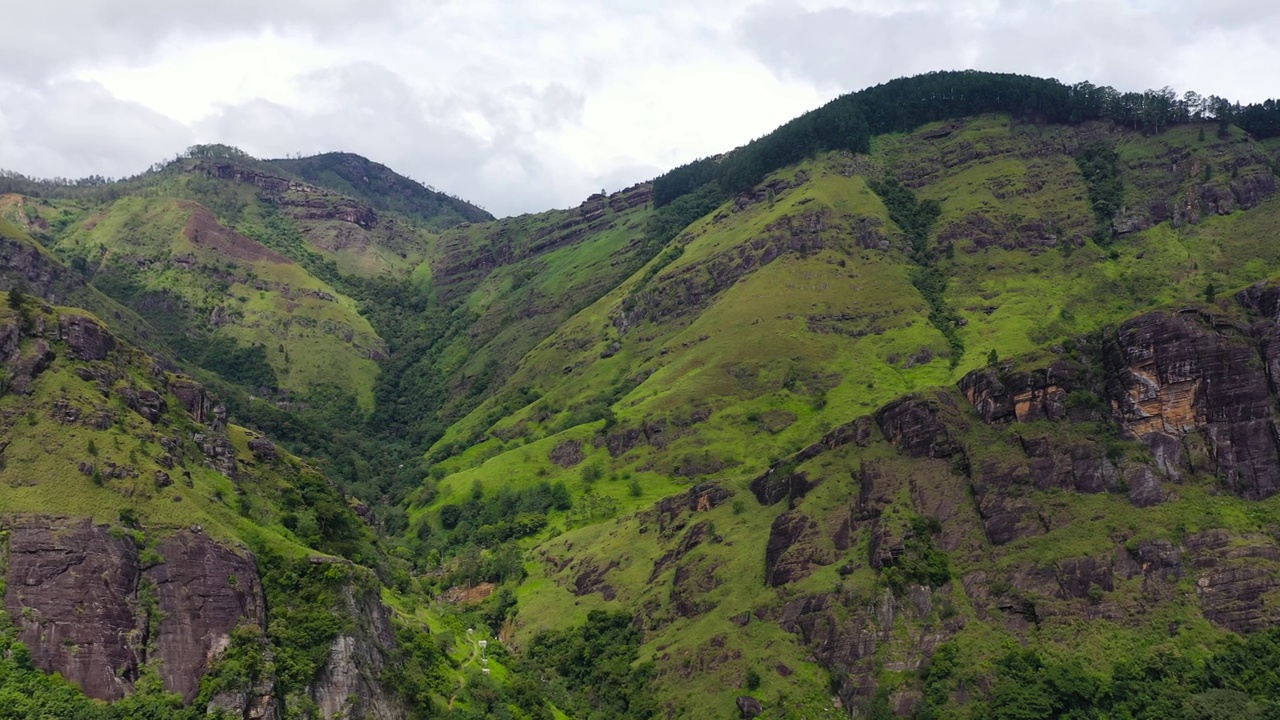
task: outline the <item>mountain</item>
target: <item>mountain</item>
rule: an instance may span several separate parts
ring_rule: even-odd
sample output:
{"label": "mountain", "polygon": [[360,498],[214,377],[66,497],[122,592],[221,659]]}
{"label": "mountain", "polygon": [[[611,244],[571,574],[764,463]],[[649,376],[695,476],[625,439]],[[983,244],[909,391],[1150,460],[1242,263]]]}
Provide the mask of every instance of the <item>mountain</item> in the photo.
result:
{"label": "mountain", "polygon": [[261,161],[227,147],[205,146],[124,182],[53,183],[6,175],[0,200],[0,349],[7,373],[0,398],[0,497],[7,547],[1,686],[25,715],[193,717],[221,710],[235,717],[783,718],[1272,717],[1280,691],[1280,445],[1276,348],[1280,330],[1280,132],[1275,102],[1246,106],[1164,90],[1137,93],[1010,75],[964,72],[904,78],[842,97],[744,146],[569,209],[498,219],[353,154]]}
{"label": "mountain", "polygon": [[315,185],[324,187],[364,202],[379,211],[396,211],[422,220],[432,227],[441,229],[462,223],[491,221],[495,218],[487,212],[467,202],[433,190],[396,173],[385,166],[351,153],[327,153],[303,158],[268,160],[267,164]]}

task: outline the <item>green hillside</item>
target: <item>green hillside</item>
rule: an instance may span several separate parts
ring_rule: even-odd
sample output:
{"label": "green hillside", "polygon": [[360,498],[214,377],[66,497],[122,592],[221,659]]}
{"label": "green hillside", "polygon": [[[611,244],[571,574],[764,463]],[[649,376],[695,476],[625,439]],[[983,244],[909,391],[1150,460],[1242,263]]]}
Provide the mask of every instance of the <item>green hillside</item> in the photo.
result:
{"label": "green hillside", "polygon": [[[1152,308],[1222,296],[1277,273],[1273,162],[1263,146],[1238,133],[1204,140],[1194,124],[1151,136],[1099,124],[1076,127],[1012,123],[1007,116],[985,116],[877,138],[869,156],[826,154],[766,177],[763,185],[726,203],[683,231],[664,255],[580,312],[527,354],[503,388],[448,432],[434,457],[447,458],[468,437],[477,443],[437,465],[434,500],[410,515],[431,529],[418,547],[468,542],[437,524],[436,510],[466,504],[478,485],[489,496],[561,481],[587,508],[549,514],[534,546],[536,569],[520,591],[517,639],[583,620],[588,609],[622,607],[662,620],[645,638],[658,663],[660,696],[677,714],[692,713],[711,695],[730,708],[749,663],[733,661],[691,675],[679,665],[706,655],[779,658],[798,674],[774,677],[775,692],[811,707],[823,702],[803,647],[784,652],[787,634],[778,628],[738,631],[731,619],[796,597],[761,585],[759,569],[776,512],[747,499],[723,505],[705,519],[731,550],[709,546],[691,570],[696,576],[717,567],[706,614],[681,621],[675,582],[649,574],[674,545],[636,532],[653,527],[642,508],[691,484],[711,480],[742,494],[747,482],[829,430],[906,393],[946,387],[995,358],[1024,358]],[[1088,183],[1075,159],[1055,149],[1099,144],[1114,148],[1125,196],[1116,239],[1098,245]],[[925,254],[913,251],[910,238],[874,189],[895,178],[918,203],[938,203]],[[833,482],[816,506],[838,516],[851,497],[848,484]],[[958,348],[930,318],[932,301],[955,313]],[[931,299],[917,281],[923,265],[946,278],[940,298]],[[611,588],[609,599],[577,591],[586,575]],[[836,582],[837,558],[822,576],[803,587]],[[835,557],[864,557],[855,544]]]}
{"label": "green hillside", "polygon": [[461,223],[490,221],[494,219],[491,214],[460,199],[438,192],[400,175],[383,165],[350,153],[325,153],[305,158],[269,160],[267,164],[312,183],[365,202],[380,211],[395,211],[424,221],[433,228],[444,229]]}
{"label": "green hillside", "polygon": [[[222,707],[237,717],[762,718],[1275,718],[1280,606],[1280,148],[1274,103],[1244,106],[969,71],[905,78],[844,96],[744,146],[573,208],[501,219],[350,153],[263,162],[226,146],[202,146],[135,179],[69,184],[0,178],[0,287],[12,290],[0,314],[0,509],[8,550],[0,691],[27,697],[28,713],[192,718]],[[83,572],[44,574],[73,541],[105,547],[80,563],[133,600],[67,612]],[[203,646],[164,628],[187,623],[192,608],[167,591],[175,584],[203,588],[209,609],[236,597],[236,611],[204,614]]]}
{"label": "green hillside", "polygon": [[[1105,248],[1087,240],[1093,226],[1086,184],[1071,157],[1046,155],[1045,148],[1080,142],[1101,129],[1019,126],[996,116],[925,128],[912,135],[881,137],[870,157],[828,154],[770,177],[761,191],[723,206],[676,237],[681,255],[655,273],[640,271],[529,352],[507,386],[511,392],[535,388],[542,398],[489,428],[468,425],[492,418],[483,407],[454,429],[495,436],[469,452],[479,456],[516,435],[532,440],[551,434],[575,411],[592,406],[624,427],[702,407],[711,418],[659,453],[670,462],[682,445],[703,446],[693,435],[718,432],[713,446],[743,462],[746,474],[835,425],[904,393],[952,384],[992,353],[1009,358],[1122,319],[1145,307],[1200,298],[1209,284],[1225,292],[1273,275],[1278,267],[1270,241],[1274,201],[1266,198],[1258,211],[1223,216],[1175,229],[1171,223],[1126,236]],[[1209,164],[1238,167],[1190,190],[1190,176],[1136,202],[1173,204],[1189,192],[1225,192],[1257,182],[1275,188],[1272,173],[1259,146],[1240,137],[1199,143],[1193,126],[1152,137],[1112,130],[1111,140],[1132,163],[1118,171],[1135,188],[1165,175],[1135,158],[1188,154],[1187,173]],[[912,283],[919,264],[911,259],[906,237],[868,183],[887,176],[911,178],[915,197],[940,204],[930,252],[948,280],[941,301],[963,319],[957,334],[964,351],[954,364],[945,334],[928,321],[929,301]],[[967,162],[946,169],[935,157],[964,152]],[[783,428],[763,431],[762,417],[790,419]]]}

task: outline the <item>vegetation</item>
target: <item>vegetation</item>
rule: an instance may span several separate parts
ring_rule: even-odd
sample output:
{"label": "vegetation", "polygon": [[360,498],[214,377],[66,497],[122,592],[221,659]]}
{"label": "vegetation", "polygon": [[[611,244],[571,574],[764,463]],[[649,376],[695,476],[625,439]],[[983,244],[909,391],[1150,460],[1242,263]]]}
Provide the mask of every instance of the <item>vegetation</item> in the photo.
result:
{"label": "vegetation", "polygon": [[1075,158],[1089,190],[1089,198],[1097,224],[1093,237],[1101,245],[1108,245],[1114,238],[1113,220],[1123,204],[1124,196],[1124,187],[1119,175],[1117,164],[1119,159],[1117,153],[1110,147],[1100,144],[1095,144],[1082,149]]}
{"label": "vegetation", "polygon": [[958,367],[964,353],[964,343],[959,334],[962,318],[947,305],[946,294],[948,277],[939,266],[939,259],[928,241],[934,224],[941,213],[941,206],[934,200],[917,201],[915,195],[892,177],[882,181],[874,181],[868,184],[881,198],[893,219],[905,233],[910,249],[910,256],[916,265],[911,274],[911,282],[929,305],[929,320],[945,337],[949,346],[951,367]]}
{"label": "vegetation", "polygon": [[[397,640],[380,679],[423,717],[575,718],[725,715],[746,690],[776,719],[845,716],[829,700],[855,675],[879,688],[858,711],[887,718],[898,699],[920,697],[918,717],[1273,717],[1275,634],[1237,638],[1206,619],[1191,572],[1158,597],[1143,597],[1143,578],[1115,578],[1063,598],[1048,578],[1064,561],[1120,557],[1147,541],[1176,541],[1220,527],[1249,562],[1266,568],[1280,505],[1235,499],[1206,473],[1191,473],[1159,507],[1134,509],[1124,491],[1150,452],[1101,421],[1110,406],[1090,390],[1072,389],[1062,405],[1078,423],[1020,422],[1016,436],[980,422],[954,387],[964,373],[987,366],[1004,380],[1051,360],[1099,375],[1097,331],[1147,309],[1197,307],[1227,329],[1254,324],[1230,299],[1243,286],[1280,277],[1280,199],[1235,192],[1274,172],[1263,137],[1272,109],[983,73],[938,73],[857,92],[730,153],[681,166],[654,182],[651,207],[639,189],[571,209],[484,223],[462,205],[352,155],[260,162],[228,148],[202,147],[133,181],[66,186],[5,179],[45,199],[0,198],[0,235],[51,264],[33,283],[65,270],[115,332],[145,344],[104,361],[77,361],[61,343],[62,287],[17,285],[0,308],[0,326],[22,329],[0,386],[2,510],[87,516],[138,542],[149,563],[161,536],[198,523],[210,536],[251,549],[262,574],[267,626],[237,628],[194,703],[273,682],[289,717],[309,711],[308,693],[338,636],[368,632],[360,608],[384,602]],[[36,674],[10,632],[0,688],[22,716],[164,717],[190,714],[149,674],[125,704],[88,702],[59,680]],[[1055,458],[1112,464],[1108,491],[1091,494],[1019,481],[1003,497],[1037,529],[998,547],[982,525],[988,474],[1032,475],[1030,449],[1046,447]],[[948,429],[973,457],[902,458],[867,415],[908,392],[963,418]],[[207,172],[210,163],[308,181],[380,212],[380,237],[291,210],[289,200]],[[193,419],[161,380],[176,369],[194,375],[230,414],[225,437]],[[782,588],[761,580],[781,514],[808,521],[784,552],[797,571]],[[876,648],[851,671],[805,637],[812,632]],[[748,488],[770,468],[795,484],[788,501],[762,506]],[[1124,236],[1112,231],[1124,208],[1170,207],[1177,223],[1127,216]],[[147,389],[165,398],[159,420],[144,420],[128,399]],[[240,468],[235,478],[216,470],[206,446],[224,439]],[[39,327],[54,356],[35,379]],[[1212,460],[1194,434],[1184,445],[1198,468]],[[257,259],[204,248],[216,234]],[[357,251],[333,242],[340,230],[370,243]],[[1101,135],[1083,121],[1112,123],[1101,146],[1081,141]],[[253,443],[261,433],[279,444],[274,459]],[[950,638],[929,657],[925,633]],[[483,673],[478,637],[491,638]]]}
{"label": "vegetation", "polygon": [[555,673],[549,693],[557,705],[579,717],[590,720],[595,718],[646,719],[655,716],[658,709],[650,688],[654,668],[648,663],[637,664],[641,635],[634,627],[629,614],[592,611],[582,626],[564,631],[543,633],[534,639],[526,654],[526,662],[532,667],[545,668]]}
{"label": "vegetation", "polygon": [[350,153],[324,153],[307,157],[279,159],[266,161],[271,167],[320,186],[366,202],[376,210],[400,213],[424,221],[431,227],[441,229],[465,222],[481,222],[494,220],[493,216],[471,204],[399,175],[385,166]]}
{"label": "vegetation", "polygon": [[910,131],[929,122],[998,112],[1041,122],[1072,124],[1104,120],[1147,133],[1157,133],[1177,124],[1213,119],[1238,125],[1259,139],[1280,136],[1280,106],[1275,99],[1243,107],[1218,97],[1189,92],[1180,97],[1170,88],[1129,93],[1085,82],[1067,85],[1052,79],[976,71],[949,71],[902,78],[842,96],[716,161],[707,158],[673,170],[654,180],[654,203],[659,206],[716,180],[729,192],[738,192],[757,183],[763,176],[823,150],[845,149],[854,152],[867,152],[870,136]]}

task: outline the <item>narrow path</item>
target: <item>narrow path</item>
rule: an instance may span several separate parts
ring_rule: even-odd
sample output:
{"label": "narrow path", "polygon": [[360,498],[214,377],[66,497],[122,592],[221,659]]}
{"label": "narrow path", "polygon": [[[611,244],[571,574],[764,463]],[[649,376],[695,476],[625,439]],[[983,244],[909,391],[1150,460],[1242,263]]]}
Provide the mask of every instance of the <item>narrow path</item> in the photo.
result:
{"label": "narrow path", "polygon": [[472,651],[470,655],[459,667],[457,683],[449,700],[448,707],[451,711],[458,693],[465,688],[466,682],[466,677],[463,671],[467,667],[474,664],[480,654],[480,645],[474,633],[468,631],[467,636],[472,646]]}

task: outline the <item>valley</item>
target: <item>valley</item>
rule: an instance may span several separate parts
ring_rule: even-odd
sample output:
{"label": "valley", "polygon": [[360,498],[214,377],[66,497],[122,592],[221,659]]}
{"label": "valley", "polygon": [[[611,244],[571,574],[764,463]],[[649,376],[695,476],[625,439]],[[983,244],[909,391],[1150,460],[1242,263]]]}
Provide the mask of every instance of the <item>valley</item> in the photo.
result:
{"label": "valley", "polygon": [[133,179],[78,185],[0,178],[0,356],[0,508],[6,572],[0,689],[22,716],[308,718],[792,718],[1271,717],[1280,711],[1273,667],[1280,654],[1280,365],[1280,149],[1267,106],[1196,108],[1167,97],[972,71],[905,78],[843,97],[745,146],[568,208],[502,219],[353,154],[261,161],[227,146],[200,146]]}

